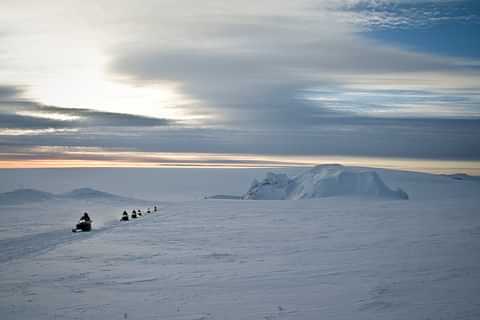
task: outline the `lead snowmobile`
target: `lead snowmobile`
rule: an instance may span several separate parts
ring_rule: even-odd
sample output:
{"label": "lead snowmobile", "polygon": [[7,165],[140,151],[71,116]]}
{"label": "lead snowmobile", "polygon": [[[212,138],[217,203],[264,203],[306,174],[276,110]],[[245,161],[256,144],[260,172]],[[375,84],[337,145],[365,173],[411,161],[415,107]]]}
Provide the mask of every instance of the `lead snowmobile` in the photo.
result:
{"label": "lead snowmobile", "polygon": [[80,232],[78,231],[86,232],[91,231],[91,227],[92,221],[87,221],[82,219],[82,220],[78,221],[80,222],[76,225],[76,228],[72,229],[72,232]]}
{"label": "lead snowmobile", "polygon": [[129,221],[129,217],[127,212],[125,211],[124,211],[121,218],[121,221]]}
{"label": "lead snowmobile", "polygon": [[91,227],[92,221],[87,212],[86,211],[80,219],[79,222],[76,226],[76,228],[72,229],[72,233],[73,232],[83,231],[81,232],[91,231]]}

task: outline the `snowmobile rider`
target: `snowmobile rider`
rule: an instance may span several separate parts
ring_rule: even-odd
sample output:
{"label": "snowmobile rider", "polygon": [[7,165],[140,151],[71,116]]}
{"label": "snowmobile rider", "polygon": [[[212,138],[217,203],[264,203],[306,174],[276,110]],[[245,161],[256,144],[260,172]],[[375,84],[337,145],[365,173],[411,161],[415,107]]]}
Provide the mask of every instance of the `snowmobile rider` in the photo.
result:
{"label": "snowmobile rider", "polygon": [[131,218],[136,219],[137,218],[137,214],[136,210],[133,210],[131,216]]}
{"label": "snowmobile rider", "polygon": [[87,212],[83,212],[85,213],[83,215],[80,219],[81,222],[82,220],[86,222],[91,222],[91,218],[89,216]]}
{"label": "snowmobile rider", "polygon": [[82,217],[81,217],[79,222],[73,230],[72,228],[72,232],[76,232],[80,230],[83,231],[90,231],[91,229],[91,225],[92,221],[87,212],[85,212]]}
{"label": "snowmobile rider", "polygon": [[128,221],[129,219],[129,217],[127,211],[124,211],[122,215],[122,216],[121,220],[124,221]]}

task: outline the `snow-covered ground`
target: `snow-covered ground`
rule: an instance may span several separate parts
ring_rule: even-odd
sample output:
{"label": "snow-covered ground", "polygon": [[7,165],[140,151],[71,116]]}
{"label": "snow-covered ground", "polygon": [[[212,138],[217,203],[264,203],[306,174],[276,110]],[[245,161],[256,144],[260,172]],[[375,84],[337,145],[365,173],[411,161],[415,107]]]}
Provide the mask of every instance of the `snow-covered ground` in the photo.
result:
{"label": "snow-covered ground", "polygon": [[[195,200],[174,201],[153,192],[147,197],[124,191],[122,195],[159,200],[159,212],[127,223],[117,222],[122,209],[104,204],[82,203],[92,207],[91,216],[96,221],[92,233],[71,233],[69,229],[85,208],[78,208],[82,202],[37,203],[0,207],[1,236],[0,245],[0,314],[2,319],[480,319],[480,181],[473,179],[455,179],[451,177],[395,171],[375,170],[386,184],[406,191],[410,199],[405,201],[352,197],[334,197],[299,201]],[[226,180],[231,186],[225,189],[221,183],[209,185],[207,180],[190,182],[205,189],[189,194],[196,200],[198,194],[238,194],[247,191],[252,175],[261,178],[265,173],[244,171],[247,177],[220,169],[211,181]],[[46,224],[34,227],[40,212]],[[47,191],[57,191],[53,185]]]}

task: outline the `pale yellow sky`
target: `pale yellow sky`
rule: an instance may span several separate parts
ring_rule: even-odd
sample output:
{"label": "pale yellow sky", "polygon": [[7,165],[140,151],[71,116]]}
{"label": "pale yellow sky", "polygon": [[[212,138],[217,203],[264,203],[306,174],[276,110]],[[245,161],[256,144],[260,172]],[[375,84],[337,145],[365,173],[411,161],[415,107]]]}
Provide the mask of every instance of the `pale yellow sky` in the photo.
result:
{"label": "pale yellow sky", "polygon": [[[19,168],[71,168],[94,167],[143,168],[247,168],[291,167],[295,166],[302,167],[308,167],[328,163],[337,163],[349,166],[371,167],[442,174],[465,173],[472,175],[480,175],[480,161],[443,160],[423,159],[413,159],[362,157],[328,156],[307,156],[232,154],[200,153],[173,153],[151,152],[107,151],[94,149],[77,151],[73,150],[63,152],[68,159],[51,158],[19,161],[8,161],[0,160],[0,168],[4,169]],[[53,151],[46,147],[45,152]],[[89,156],[93,159],[84,159]]]}

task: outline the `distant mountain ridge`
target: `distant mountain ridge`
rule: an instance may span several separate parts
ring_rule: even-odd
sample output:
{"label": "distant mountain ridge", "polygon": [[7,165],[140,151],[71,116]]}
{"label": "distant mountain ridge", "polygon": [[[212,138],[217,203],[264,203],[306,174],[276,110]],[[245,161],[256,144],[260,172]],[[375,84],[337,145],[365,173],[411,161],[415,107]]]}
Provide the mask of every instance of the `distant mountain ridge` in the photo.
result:
{"label": "distant mountain ridge", "polygon": [[89,188],[80,188],[72,190],[68,192],[57,194],[52,193],[29,188],[24,188],[11,191],[10,192],[0,193],[0,205],[14,205],[32,203],[46,201],[71,200],[83,201],[116,202],[146,202],[146,200],[131,198]]}
{"label": "distant mountain ridge", "polygon": [[87,199],[106,198],[113,199],[118,198],[127,199],[129,199],[124,197],[101,191],[89,188],[78,188],[68,192],[58,195],[59,197],[73,199]]}
{"label": "distant mountain ridge", "polygon": [[452,179],[459,180],[473,181],[480,182],[480,176],[473,176],[463,173],[456,173],[454,174],[445,174],[444,176],[448,177]]}
{"label": "distant mountain ridge", "polygon": [[33,189],[26,188],[24,189],[18,189],[10,192],[0,193],[0,204],[8,205],[15,204],[22,204],[32,202],[37,202],[51,200],[55,198],[54,194]]}

